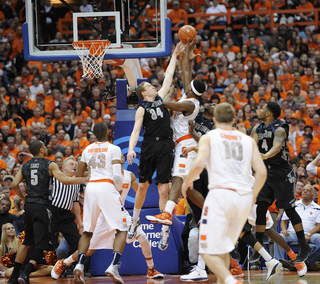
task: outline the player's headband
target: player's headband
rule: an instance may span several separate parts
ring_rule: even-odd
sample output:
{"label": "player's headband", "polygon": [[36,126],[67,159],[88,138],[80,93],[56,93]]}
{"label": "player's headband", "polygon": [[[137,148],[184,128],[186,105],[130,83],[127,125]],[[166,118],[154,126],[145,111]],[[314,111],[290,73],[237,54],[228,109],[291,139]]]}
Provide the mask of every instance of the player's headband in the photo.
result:
{"label": "player's headband", "polygon": [[198,96],[202,96],[202,95],[205,90],[205,85],[203,81],[197,79],[192,81],[191,82],[191,88],[194,94]]}

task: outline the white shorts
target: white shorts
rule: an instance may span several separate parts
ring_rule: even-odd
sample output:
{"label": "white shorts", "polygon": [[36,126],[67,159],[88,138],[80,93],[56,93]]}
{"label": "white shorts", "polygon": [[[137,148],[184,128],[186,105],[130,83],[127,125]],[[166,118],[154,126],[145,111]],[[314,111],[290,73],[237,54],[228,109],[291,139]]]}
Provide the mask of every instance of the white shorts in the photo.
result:
{"label": "white shorts", "polygon": [[214,189],[209,191],[204,203],[199,234],[200,234],[199,241],[199,253],[213,255],[219,255],[228,253],[233,250],[249,214],[253,199],[252,194],[241,195],[235,191],[224,189]]}
{"label": "white shorts", "polygon": [[86,187],[83,210],[83,219],[84,231],[89,232],[93,232],[96,226],[97,221],[101,212],[104,218],[107,225],[110,230],[114,230],[127,231],[126,222],[124,215],[124,210],[120,199],[120,195],[113,184],[106,182],[89,182]]}
{"label": "white shorts", "polygon": [[[252,207],[248,217],[248,222],[253,226],[255,226],[256,218],[256,210],[257,206],[255,203],[253,207]],[[267,210],[266,219],[266,229],[271,229],[274,223],[271,215],[269,211],[270,210]]]}
{"label": "white shorts", "polygon": [[[90,241],[90,245],[89,249],[91,250],[104,249],[113,249],[113,243],[115,238],[116,232],[116,230],[110,230],[107,225],[103,215],[102,212],[99,216],[96,227],[93,233],[93,235]],[[128,225],[128,228],[131,223],[131,218],[132,218],[126,210],[124,210],[125,217]],[[138,226],[136,236],[140,236],[143,232],[141,226]],[[126,242],[129,244],[136,240],[134,239],[129,239],[127,238]]]}
{"label": "white shorts", "polygon": [[193,139],[188,139],[180,142],[176,145],[175,150],[175,154],[173,168],[173,172],[172,176],[175,177],[179,177],[183,178],[187,176],[189,173],[191,166],[193,162],[197,156],[196,152],[192,151],[188,153],[188,157],[186,159],[182,154],[182,149],[193,146],[197,146],[197,142]]}

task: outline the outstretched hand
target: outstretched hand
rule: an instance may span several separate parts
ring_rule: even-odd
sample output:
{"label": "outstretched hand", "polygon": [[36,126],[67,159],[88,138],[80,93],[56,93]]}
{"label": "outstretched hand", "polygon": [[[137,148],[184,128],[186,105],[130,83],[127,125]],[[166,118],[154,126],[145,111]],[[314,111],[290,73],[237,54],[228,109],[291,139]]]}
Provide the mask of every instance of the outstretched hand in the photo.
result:
{"label": "outstretched hand", "polygon": [[185,49],[187,54],[188,60],[192,61],[193,60],[197,57],[202,55],[198,54],[195,54],[194,51],[195,48],[196,36],[190,43],[188,38],[187,43]]}
{"label": "outstretched hand", "polygon": [[182,42],[179,42],[176,46],[173,54],[177,56],[181,53],[183,53],[185,48],[185,47]]}
{"label": "outstretched hand", "polygon": [[132,150],[128,152],[127,157],[128,164],[131,165],[134,163],[134,158],[136,158],[136,154],[135,151]]}

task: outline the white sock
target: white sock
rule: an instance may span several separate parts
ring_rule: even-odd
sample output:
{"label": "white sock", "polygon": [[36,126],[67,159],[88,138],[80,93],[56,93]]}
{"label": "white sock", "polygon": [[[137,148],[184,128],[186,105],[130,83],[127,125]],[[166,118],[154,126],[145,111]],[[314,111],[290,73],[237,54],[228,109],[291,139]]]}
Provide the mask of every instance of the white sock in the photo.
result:
{"label": "white sock", "polygon": [[229,275],[225,280],[225,284],[236,284],[237,282],[237,280],[231,275]]}
{"label": "white sock", "polygon": [[139,220],[139,216],[141,211],[141,209],[138,209],[134,207],[133,216],[133,217],[137,222]]}
{"label": "white sock", "polygon": [[270,254],[265,250],[266,249],[262,247],[258,252],[265,260],[267,262],[271,260],[272,258]]}
{"label": "white sock", "polygon": [[173,211],[176,204],[174,201],[168,200],[165,207],[165,211],[171,214],[172,214]]}
{"label": "white sock", "polygon": [[69,257],[63,260],[64,263],[68,265],[69,265],[74,262],[77,261],[73,259],[71,254]]}
{"label": "white sock", "polygon": [[205,262],[199,253],[198,257],[198,261],[197,265],[200,269],[205,270]]}
{"label": "white sock", "polygon": [[168,225],[162,225],[162,231],[166,231],[170,228],[169,227]]}

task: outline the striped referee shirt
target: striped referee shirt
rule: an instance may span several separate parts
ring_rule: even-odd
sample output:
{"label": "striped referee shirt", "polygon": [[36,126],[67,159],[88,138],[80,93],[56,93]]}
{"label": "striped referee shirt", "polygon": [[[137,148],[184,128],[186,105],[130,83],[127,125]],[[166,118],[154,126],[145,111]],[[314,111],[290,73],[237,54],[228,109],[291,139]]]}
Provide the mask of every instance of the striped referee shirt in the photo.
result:
{"label": "striped referee shirt", "polygon": [[80,187],[79,183],[78,185],[66,185],[60,182],[60,181],[53,177],[52,201],[52,205],[62,209],[68,210],[72,210],[73,206],[73,202],[79,202]]}

